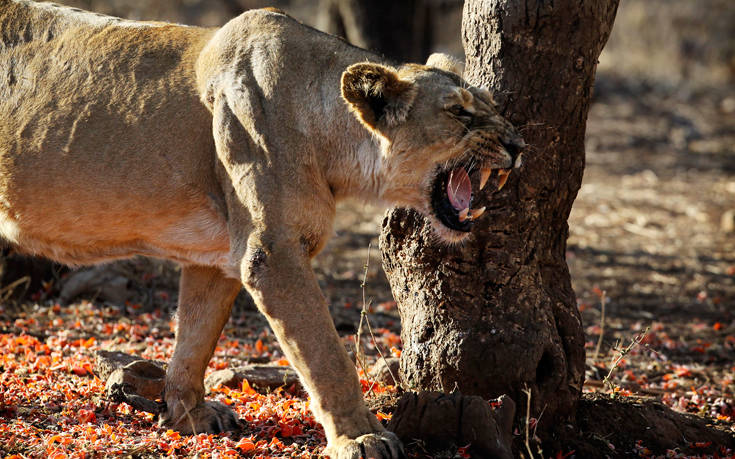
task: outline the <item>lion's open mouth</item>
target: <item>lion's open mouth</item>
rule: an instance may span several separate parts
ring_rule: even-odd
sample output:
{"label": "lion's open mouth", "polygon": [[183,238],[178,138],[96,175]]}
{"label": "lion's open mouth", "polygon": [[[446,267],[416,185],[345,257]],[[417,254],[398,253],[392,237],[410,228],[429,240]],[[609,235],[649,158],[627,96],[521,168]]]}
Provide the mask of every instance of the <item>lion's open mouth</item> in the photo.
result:
{"label": "lion's open mouth", "polygon": [[[471,208],[473,195],[473,182],[477,183],[477,189],[482,190],[497,171],[497,180],[496,185],[498,190],[502,189],[511,173],[511,169],[483,167],[468,171],[462,166],[440,170],[434,179],[431,190],[431,205],[434,213],[441,223],[450,229],[461,232],[470,232],[474,221],[485,212],[485,207],[475,209]],[[520,165],[519,160],[516,165]]]}

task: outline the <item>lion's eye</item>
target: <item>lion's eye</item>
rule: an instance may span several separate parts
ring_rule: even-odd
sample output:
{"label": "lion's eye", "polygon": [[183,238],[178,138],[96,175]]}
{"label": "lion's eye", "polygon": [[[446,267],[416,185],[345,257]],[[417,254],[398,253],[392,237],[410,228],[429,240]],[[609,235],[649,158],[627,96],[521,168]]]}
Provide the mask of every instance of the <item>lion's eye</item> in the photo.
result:
{"label": "lion's eye", "polygon": [[464,119],[471,120],[473,115],[465,109],[462,105],[458,104],[456,104],[451,106],[448,110],[452,115],[459,117]]}

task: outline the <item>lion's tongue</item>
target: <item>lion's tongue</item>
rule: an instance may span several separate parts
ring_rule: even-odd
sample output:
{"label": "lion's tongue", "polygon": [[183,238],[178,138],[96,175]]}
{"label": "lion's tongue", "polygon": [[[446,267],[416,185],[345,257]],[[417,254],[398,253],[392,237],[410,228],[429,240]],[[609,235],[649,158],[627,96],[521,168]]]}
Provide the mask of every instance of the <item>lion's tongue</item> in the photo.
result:
{"label": "lion's tongue", "polygon": [[447,192],[448,198],[451,204],[457,211],[461,211],[470,206],[470,201],[472,193],[472,185],[468,174],[464,168],[460,167],[450,172],[450,176],[447,185]]}

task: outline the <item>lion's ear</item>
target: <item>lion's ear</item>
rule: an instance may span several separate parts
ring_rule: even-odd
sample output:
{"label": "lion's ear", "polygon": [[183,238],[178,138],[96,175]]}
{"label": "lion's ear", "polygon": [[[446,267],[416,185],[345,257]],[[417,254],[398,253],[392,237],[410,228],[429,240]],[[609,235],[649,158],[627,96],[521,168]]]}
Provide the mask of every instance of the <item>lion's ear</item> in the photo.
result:
{"label": "lion's ear", "polygon": [[382,127],[389,127],[397,125],[405,120],[411,107],[416,94],[416,89],[413,83],[400,79],[395,69],[383,65],[370,63],[360,63],[349,66],[342,75],[341,84],[342,96],[363,124],[372,130],[380,131]]}
{"label": "lion's ear", "polygon": [[464,64],[459,60],[450,55],[443,53],[432,53],[428,59],[426,65],[450,72],[462,77],[464,69]]}

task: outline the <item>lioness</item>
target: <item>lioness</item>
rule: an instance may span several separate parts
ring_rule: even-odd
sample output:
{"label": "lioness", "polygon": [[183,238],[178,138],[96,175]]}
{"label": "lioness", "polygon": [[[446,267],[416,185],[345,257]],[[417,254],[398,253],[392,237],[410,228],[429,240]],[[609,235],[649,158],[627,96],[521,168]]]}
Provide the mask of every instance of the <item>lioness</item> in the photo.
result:
{"label": "lioness", "polygon": [[235,429],[236,419],[226,406],[204,400],[203,375],[238,290],[244,285],[268,321],[310,395],[314,412],[326,431],[329,455],[340,458],[401,456],[400,440],[385,430],[364,405],[355,369],[338,337],[309,263],[331,235],[336,201],[349,195],[417,208],[429,218],[442,238],[453,242],[464,239],[484,209],[471,209],[472,187],[483,187],[493,169],[499,169],[502,186],[524,143],[514,128],[498,114],[488,91],[467,85],[452,69],[448,58],[434,55],[426,65],[389,65],[376,55],[308,27],[274,10],[248,11],[217,29],[123,20],[52,4],[17,0],[0,0],[0,233],[5,241],[30,253],[74,265],[96,263],[140,254],[180,261],[182,268],[175,349],[166,375],[165,405],[159,424],[187,433]]}

